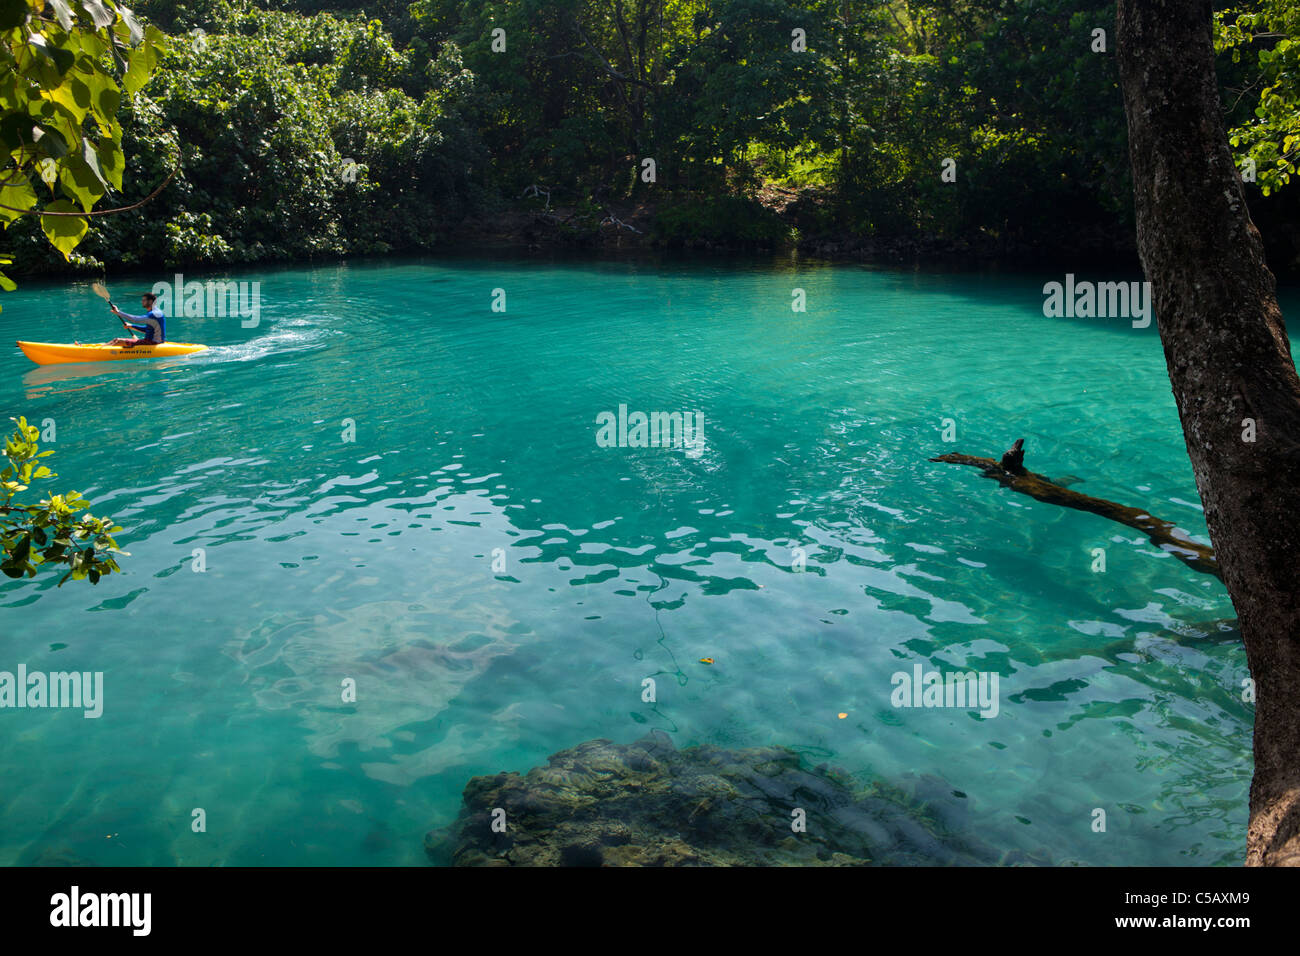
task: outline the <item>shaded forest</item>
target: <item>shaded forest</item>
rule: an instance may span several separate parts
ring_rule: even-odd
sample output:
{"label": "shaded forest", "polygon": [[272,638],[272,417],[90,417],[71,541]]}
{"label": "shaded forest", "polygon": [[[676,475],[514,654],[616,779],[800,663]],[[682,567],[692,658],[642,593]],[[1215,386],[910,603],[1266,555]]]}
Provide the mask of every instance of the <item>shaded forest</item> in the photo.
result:
{"label": "shaded forest", "polygon": [[[628,244],[725,249],[798,248],[830,255],[1137,266],[1127,143],[1114,46],[1115,3],[1086,0],[806,0],[433,0],[368,2],[205,0],[143,0],[136,9],[170,37],[157,71],[142,91],[122,104],[126,181],[111,206],[140,201],[175,171],[169,186],[139,210],[100,218],[68,262],[45,241],[32,217],[9,227],[5,244],[18,272],[103,268],[201,267],[428,251],[489,239],[544,245]],[[1294,274],[1300,266],[1300,189],[1290,181],[1300,150],[1300,14],[1279,0],[1257,0],[1220,11],[1216,31],[1223,108],[1251,207],[1275,271]]]}

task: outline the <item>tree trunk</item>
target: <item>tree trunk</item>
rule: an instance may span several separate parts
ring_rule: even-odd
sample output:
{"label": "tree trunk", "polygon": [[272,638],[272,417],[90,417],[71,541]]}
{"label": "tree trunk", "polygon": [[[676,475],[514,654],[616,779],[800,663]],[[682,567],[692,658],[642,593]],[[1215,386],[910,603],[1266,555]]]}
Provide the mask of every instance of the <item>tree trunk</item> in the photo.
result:
{"label": "tree trunk", "polygon": [[[1214,69],[1210,0],[1119,0],[1118,49],[1135,190],[1138,246],[1153,299],[1173,390],[1213,546],[1237,613],[1256,692],[1254,740],[1255,775],[1251,786],[1247,865],[1300,865],[1300,442],[1300,384],[1259,234],[1251,221],[1226,139]],[[1256,441],[1249,441],[1247,418],[1254,421]]]}

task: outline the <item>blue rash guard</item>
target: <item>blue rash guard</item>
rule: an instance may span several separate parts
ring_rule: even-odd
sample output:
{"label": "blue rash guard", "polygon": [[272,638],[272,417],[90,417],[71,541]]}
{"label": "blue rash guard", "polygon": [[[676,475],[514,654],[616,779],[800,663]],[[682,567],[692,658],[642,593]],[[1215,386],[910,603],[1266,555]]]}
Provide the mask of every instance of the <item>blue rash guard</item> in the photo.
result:
{"label": "blue rash guard", "polygon": [[162,311],[155,307],[143,315],[139,316],[122,313],[121,317],[128,320],[135,320],[126,322],[127,327],[144,335],[148,344],[162,344],[165,340],[165,317]]}

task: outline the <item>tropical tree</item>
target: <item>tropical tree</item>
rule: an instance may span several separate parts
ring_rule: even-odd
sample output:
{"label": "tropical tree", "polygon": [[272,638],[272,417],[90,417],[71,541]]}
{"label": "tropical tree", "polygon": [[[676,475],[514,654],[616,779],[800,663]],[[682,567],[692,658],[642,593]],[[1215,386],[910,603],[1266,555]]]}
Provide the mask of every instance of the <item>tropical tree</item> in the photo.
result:
{"label": "tropical tree", "polygon": [[1214,551],[1238,616],[1255,693],[1254,760],[1246,859],[1248,865],[1300,865],[1300,664],[1300,568],[1295,554],[1300,535],[1300,385],[1276,291],[1225,134],[1212,45],[1210,0],[1119,0],[1119,63],[1127,115],[1136,202],[1138,246],[1152,293],[1172,387]]}

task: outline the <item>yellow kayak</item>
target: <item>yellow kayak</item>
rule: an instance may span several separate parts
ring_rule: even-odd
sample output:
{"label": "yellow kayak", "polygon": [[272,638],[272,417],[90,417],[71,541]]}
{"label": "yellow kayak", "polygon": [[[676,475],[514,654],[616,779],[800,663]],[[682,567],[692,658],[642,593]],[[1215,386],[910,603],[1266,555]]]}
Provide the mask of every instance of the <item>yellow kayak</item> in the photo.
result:
{"label": "yellow kayak", "polygon": [[166,342],[160,345],[116,346],[104,344],[86,344],[46,343],[18,341],[17,345],[29,359],[39,365],[80,362],[111,361],[178,356],[200,352],[208,349],[206,345],[176,342]]}

